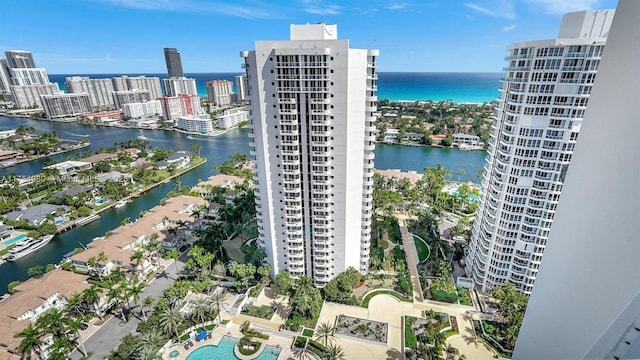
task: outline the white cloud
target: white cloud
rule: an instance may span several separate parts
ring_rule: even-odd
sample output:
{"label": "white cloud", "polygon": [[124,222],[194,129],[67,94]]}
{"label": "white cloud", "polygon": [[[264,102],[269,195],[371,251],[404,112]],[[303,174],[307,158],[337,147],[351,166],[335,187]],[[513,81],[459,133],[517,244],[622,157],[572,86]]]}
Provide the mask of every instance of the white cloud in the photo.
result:
{"label": "white cloud", "polygon": [[341,6],[335,5],[327,5],[322,7],[318,6],[308,6],[303,9],[306,12],[311,14],[322,15],[337,15],[341,13]]}
{"label": "white cloud", "polygon": [[526,0],[526,2],[535,7],[541,7],[543,12],[551,14],[563,14],[569,12],[592,9],[598,6],[601,0]]}
{"label": "white cloud", "polygon": [[390,10],[400,10],[406,8],[408,5],[404,3],[392,3],[386,6],[386,8]]}
{"label": "white cloud", "polygon": [[477,13],[494,17],[504,18],[514,20],[516,17],[512,0],[492,0],[490,1],[486,1],[482,4],[474,3],[464,3],[464,6],[472,10]]}
{"label": "white cloud", "polygon": [[222,3],[199,0],[92,0],[100,2],[133,9],[174,12],[198,12],[215,13],[245,18],[263,18],[272,17],[271,13],[265,10],[260,9],[256,6],[247,6],[233,5]]}
{"label": "white cloud", "polygon": [[505,32],[507,32],[513,30],[518,26],[516,25],[510,25],[502,27],[502,31]]}

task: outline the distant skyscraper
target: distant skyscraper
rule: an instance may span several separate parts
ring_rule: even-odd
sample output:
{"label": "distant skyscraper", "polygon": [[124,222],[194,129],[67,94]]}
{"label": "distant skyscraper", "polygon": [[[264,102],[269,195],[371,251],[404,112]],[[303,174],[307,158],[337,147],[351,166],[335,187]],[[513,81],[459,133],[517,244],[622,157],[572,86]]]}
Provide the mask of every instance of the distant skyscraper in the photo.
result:
{"label": "distant skyscraper", "polygon": [[35,63],[31,51],[15,50],[10,50],[5,52],[8,68],[36,68]]}
{"label": "distant skyscraper", "polygon": [[57,83],[51,83],[46,85],[10,85],[12,100],[17,108],[21,108],[24,109],[34,107],[42,107],[41,95],[51,95],[60,94],[61,92]]}
{"label": "distant skyscraper", "polygon": [[165,96],[176,96],[181,94],[192,95],[197,95],[197,90],[196,83],[195,79],[182,77],[184,78],[171,78],[162,80],[165,92]]}
{"label": "distant skyscraper", "polygon": [[[637,70],[640,48],[629,41],[640,38],[640,2],[636,0],[619,0],[602,61],[585,116],[585,120],[567,178],[542,264],[517,341],[513,359],[605,359],[609,360],[640,359],[640,237],[640,194],[637,177],[640,172],[640,152],[637,89],[640,79],[640,74]],[[615,132],[615,146],[603,146],[603,135]]]}
{"label": "distant skyscraper", "polygon": [[113,96],[116,108],[121,109],[124,104],[131,103],[135,103],[144,102],[148,101],[152,99],[149,90],[139,90],[114,91]]}
{"label": "distant skyscraper", "polygon": [[614,10],[571,12],[564,16],[557,39],[521,42],[509,46],[501,97],[491,135],[483,185],[483,196],[477,213],[466,261],[466,273],[486,292],[507,281],[515,283],[518,290],[531,294],[545,248],[567,172],[605,44]]}
{"label": "distant skyscraper", "polygon": [[91,104],[94,110],[100,110],[113,109],[115,106],[114,98],[112,93],[115,91],[112,80],[108,78],[100,79],[92,79],[85,77],[74,76],[66,78],[65,86],[68,93],[86,93],[89,95]]}
{"label": "distant skyscraper", "polygon": [[173,48],[164,48],[165,60],[166,61],[168,77],[170,78],[177,77],[184,77],[183,69],[182,66],[180,53],[177,49]]}
{"label": "distant skyscraper", "polygon": [[237,101],[241,102],[242,101],[248,100],[248,94],[247,92],[248,84],[246,75],[239,75],[235,77],[237,93],[236,95],[237,99]]}
{"label": "distant skyscraper", "polygon": [[196,115],[203,113],[200,102],[200,98],[196,95],[190,95],[182,94],[172,97],[164,97],[160,99],[162,104],[163,114],[165,121],[175,121],[179,116]]}
{"label": "distant skyscraper", "polygon": [[372,208],[374,143],[376,100],[376,62],[378,50],[350,49],[348,40],[338,40],[337,26],[321,23],[312,25],[290,25],[290,40],[255,42],[255,51],[241,52],[250,86],[250,153],[254,166],[258,227],[258,244],[264,248],[273,273],[288,271],[295,277],[310,276],[316,286],[322,286],[350,266],[362,272],[368,271]]}
{"label": "distant skyscraper", "polygon": [[207,92],[208,98],[209,103],[218,106],[224,106],[229,105],[234,102],[233,83],[227,80],[211,80],[206,83]]}
{"label": "distant skyscraper", "polygon": [[139,90],[149,90],[151,99],[157,99],[163,96],[162,94],[160,82],[160,78],[158,77],[134,76],[136,77],[123,76],[119,77],[114,77],[112,78],[114,90],[116,91]]}
{"label": "distant skyscraper", "polygon": [[51,119],[77,116],[90,113],[92,109],[88,93],[71,93],[69,94],[41,95],[41,100],[43,109],[47,118]]}
{"label": "distant skyscraper", "polygon": [[10,97],[11,93],[10,88],[11,83],[10,80],[10,75],[9,70],[6,64],[6,59],[0,59],[0,96],[4,96],[5,98]]}

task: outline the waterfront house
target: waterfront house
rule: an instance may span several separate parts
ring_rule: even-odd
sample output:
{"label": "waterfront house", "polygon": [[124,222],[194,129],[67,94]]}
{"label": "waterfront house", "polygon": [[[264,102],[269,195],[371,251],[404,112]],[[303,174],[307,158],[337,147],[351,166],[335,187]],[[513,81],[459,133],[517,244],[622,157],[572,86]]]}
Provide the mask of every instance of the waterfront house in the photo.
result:
{"label": "waterfront house", "polygon": [[103,183],[107,181],[113,181],[123,183],[123,184],[128,182],[133,183],[133,176],[132,174],[122,173],[115,171],[97,175],[97,178],[99,182]]}
{"label": "waterfront house", "polygon": [[31,207],[25,210],[15,210],[5,215],[6,220],[23,220],[34,226],[39,226],[45,223],[50,217],[62,217],[69,212],[70,208],[65,205],[42,204]]}
{"label": "waterfront house", "polygon": [[115,159],[119,158],[117,154],[107,153],[99,153],[94,155],[84,158],[78,160],[78,161],[90,163],[93,165],[101,161]]}
{"label": "waterfront house", "polygon": [[465,144],[463,145],[476,146],[484,146],[484,143],[479,136],[475,135],[461,133],[457,133],[452,135],[452,138],[453,144],[459,146]]}
{"label": "waterfront house", "polygon": [[[0,302],[0,322],[2,326],[0,333],[0,359],[19,359],[20,355],[17,349],[21,339],[13,337],[31,323],[36,321],[40,315],[52,308],[61,309],[67,304],[67,300],[73,295],[80,293],[91,286],[87,281],[87,276],[57,269],[49,272],[38,278],[32,278],[14,288],[15,293]],[[53,343],[53,339],[51,335],[42,338],[42,351],[40,358],[45,359],[49,356],[47,348]]]}
{"label": "waterfront house", "polygon": [[75,175],[79,172],[90,170],[92,168],[92,164],[90,162],[74,161],[66,161],[59,163],[44,167],[47,169],[56,169],[61,176],[70,175]]}
{"label": "waterfront house", "polygon": [[169,155],[167,159],[166,160],[169,165],[173,165],[177,168],[185,168],[189,165],[191,160],[190,159],[189,154],[185,151],[178,151]]}
{"label": "waterfront house", "polygon": [[[204,204],[206,200],[196,197],[183,195],[168,199],[166,204],[157,206],[151,209],[141,218],[134,222],[126,224],[115,229],[109,237],[97,239],[88,244],[88,248],[84,251],[74,255],[70,258],[74,267],[78,270],[93,273],[97,275],[106,276],[117,267],[134,274],[141,280],[146,280],[146,275],[156,269],[153,259],[145,252],[147,256],[138,263],[130,259],[137,250],[145,250],[145,246],[153,237],[157,236],[157,241],[164,247],[170,249],[186,242],[193,242],[192,230],[193,218],[192,213],[194,209]],[[102,253],[107,257],[106,261],[92,265],[90,260],[99,258]]]}
{"label": "waterfront house", "polygon": [[93,196],[97,196],[98,192],[96,187],[92,186],[77,185],[70,188],[60,191],[52,196],[56,199],[63,200],[67,196],[74,198],[80,193],[89,193]]}
{"label": "waterfront house", "polygon": [[24,157],[24,153],[23,151],[11,150],[0,150],[0,162],[8,162],[22,160]]}

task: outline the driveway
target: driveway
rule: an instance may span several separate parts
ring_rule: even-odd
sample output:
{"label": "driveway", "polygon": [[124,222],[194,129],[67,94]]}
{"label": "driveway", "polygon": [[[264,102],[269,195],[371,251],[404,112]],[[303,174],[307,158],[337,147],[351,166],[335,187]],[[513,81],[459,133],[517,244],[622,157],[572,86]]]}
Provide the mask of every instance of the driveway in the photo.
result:
{"label": "driveway", "polygon": [[[108,357],[110,351],[116,348],[121,342],[122,337],[130,333],[135,333],[137,325],[142,321],[135,316],[131,316],[127,323],[121,324],[121,320],[116,316],[112,316],[108,321],[101,326],[92,325],[80,335],[87,352],[94,352],[90,359],[102,359]],[[140,297],[141,300],[149,296],[157,299],[162,296],[164,290],[168,288],[175,280],[177,277],[175,264],[171,261],[164,262],[166,267],[164,271],[158,274],[146,287]],[[83,355],[76,349],[70,355],[71,360],[79,360]],[[187,258],[184,252],[178,261],[178,268],[182,269]],[[133,315],[137,315],[137,308],[134,308]]]}

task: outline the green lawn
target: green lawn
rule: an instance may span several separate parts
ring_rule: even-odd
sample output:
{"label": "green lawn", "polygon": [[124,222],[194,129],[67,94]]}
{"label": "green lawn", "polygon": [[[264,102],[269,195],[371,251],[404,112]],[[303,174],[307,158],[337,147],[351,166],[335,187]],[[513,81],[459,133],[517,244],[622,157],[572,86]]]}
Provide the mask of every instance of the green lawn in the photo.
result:
{"label": "green lawn", "polygon": [[412,325],[414,324],[417,319],[417,318],[410,316],[405,316],[405,347],[415,349],[417,348],[417,341],[416,337],[413,333],[412,329]]}
{"label": "green lawn", "polygon": [[428,259],[430,252],[426,242],[416,235],[413,236],[415,245],[417,250],[419,261],[421,263]]}

